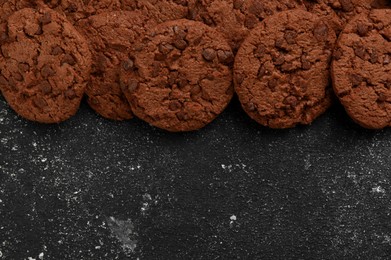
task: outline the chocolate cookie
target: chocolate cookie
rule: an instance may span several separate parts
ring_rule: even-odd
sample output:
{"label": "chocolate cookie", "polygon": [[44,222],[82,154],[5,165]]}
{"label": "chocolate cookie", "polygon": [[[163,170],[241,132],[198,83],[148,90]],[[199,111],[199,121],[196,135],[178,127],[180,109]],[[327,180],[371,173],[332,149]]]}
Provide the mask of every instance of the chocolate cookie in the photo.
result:
{"label": "chocolate cookie", "polygon": [[261,124],[273,128],[289,128],[299,124],[309,124],[317,117],[327,110],[331,103],[329,83],[329,64],[332,49],[336,39],[335,33],[331,27],[317,16],[302,10],[293,10],[279,13],[264,20],[260,25],[253,29],[240,48],[235,59],[234,70],[235,89],[239,97],[242,106],[249,116]]}
{"label": "chocolate cookie", "polygon": [[288,0],[270,1],[248,0],[189,0],[189,19],[201,21],[210,26],[217,28],[225,37],[234,51],[235,53],[242,42],[246,37],[251,29],[252,29],[264,19],[274,14],[285,10],[294,9],[301,9],[306,10],[302,0]]}
{"label": "chocolate cookie", "polygon": [[129,11],[140,10],[147,16],[161,22],[169,20],[184,18],[188,14],[187,0],[165,0],[161,1],[153,0],[36,0],[38,1],[42,1],[51,8],[63,13],[74,23],[80,20],[103,12],[114,11]]}
{"label": "chocolate cookie", "polygon": [[26,8],[16,12],[9,17],[6,24],[6,31],[1,40],[0,65],[0,89],[8,103],[18,114],[27,119],[44,123],[57,123],[67,119],[76,113],[83,95],[89,74],[91,62],[88,46],[85,40],[69,22],[64,17],[49,9],[36,9]]}
{"label": "chocolate cookie", "polygon": [[372,10],[369,14],[361,14],[350,21],[340,35],[336,48],[332,65],[332,72],[333,86],[336,94],[352,119],[363,127],[374,129],[380,129],[391,125],[391,14],[391,10],[384,9]]}
{"label": "chocolate cookie", "polygon": [[339,33],[350,19],[356,15],[362,13],[368,13],[372,7],[376,6],[379,0],[304,0],[308,11],[318,15],[318,16],[325,17],[331,21],[333,26],[337,33]]}
{"label": "chocolate cookie", "polygon": [[216,30],[198,22],[183,19],[163,23],[150,30],[146,34],[136,46],[135,56],[123,62],[121,75],[122,89],[131,105],[133,111],[136,116],[155,126],[172,132],[197,130],[208,124],[220,114],[230,101],[233,95],[231,64],[233,60],[233,54],[228,44]]}
{"label": "chocolate cookie", "polygon": [[119,69],[121,61],[127,59],[129,50],[133,47],[134,42],[144,33],[147,27],[155,23],[150,19],[141,13],[136,11],[132,12],[128,11],[116,11],[112,12],[107,12],[92,16],[77,23],[76,26],[79,30],[88,40],[93,59],[91,77],[86,92],[88,96],[88,103],[96,112],[106,118],[116,120],[132,119],[132,114],[131,109],[127,101],[120,88],[119,79]]}

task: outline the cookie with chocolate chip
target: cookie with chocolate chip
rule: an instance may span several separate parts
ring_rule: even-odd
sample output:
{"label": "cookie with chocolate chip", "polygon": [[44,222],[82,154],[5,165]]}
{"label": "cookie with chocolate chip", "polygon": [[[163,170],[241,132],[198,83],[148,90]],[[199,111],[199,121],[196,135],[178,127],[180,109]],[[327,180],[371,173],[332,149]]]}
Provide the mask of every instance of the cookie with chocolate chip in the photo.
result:
{"label": "cookie with chocolate chip", "polygon": [[331,23],[338,34],[344,27],[348,21],[356,15],[362,13],[367,13],[373,8],[381,6],[380,0],[304,0],[308,11],[318,15],[319,16],[327,18]]}
{"label": "cookie with chocolate chip", "polygon": [[103,12],[116,11],[133,11],[138,10],[142,12],[147,16],[161,22],[169,20],[184,18],[188,12],[187,0],[165,0],[161,1],[153,0],[60,0],[36,0],[42,2],[49,7],[65,14],[72,23],[74,23],[80,20]]}
{"label": "cookie with chocolate chip", "polygon": [[119,77],[119,68],[122,61],[127,59],[129,51],[133,46],[135,41],[144,33],[147,27],[155,24],[153,20],[139,12],[135,11],[115,11],[111,12],[107,12],[92,16],[77,23],[76,26],[83,34],[88,41],[92,55],[92,69],[89,83],[86,91],[89,105],[99,114],[106,118],[114,120],[122,120],[129,119],[133,117],[130,106],[127,101],[120,88]]}
{"label": "cookie with chocolate chip", "polygon": [[350,117],[361,126],[372,129],[381,129],[385,127],[391,126],[391,15],[391,10],[385,9],[372,10],[369,14],[361,14],[350,21],[342,32],[337,43],[332,64],[332,73],[333,87],[336,94]]}
{"label": "cookie with chocolate chip", "polygon": [[135,54],[122,64],[121,82],[123,91],[128,100],[135,115],[154,126],[173,132],[197,130],[207,125],[221,113],[233,97],[232,74],[230,67],[233,61],[233,54],[229,45],[216,30],[199,22],[182,19],[163,23],[149,30],[145,35],[135,46]]}
{"label": "cookie with chocolate chip", "polygon": [[264,19],[274,14],[285,10],[296,9],[306,10],[302,0],[288,0],[270,1],[248,0],[189,0],[189,19],[200,21],[210,26],[217,28],[224,36],[234,51],[235,53],[242,42],[246,37],[250,31]]}
{"label": "cookie with chocolate chip", "polygon": [[56,123],[66,120],[76,113],[84,93],[91,66],[91,59],[88,46],[85,40],[67,20],[56,12],[49,9],[36,9],[26,8],[13,13],[7,20],[1,41],[0,64],[0,90],[11,107],[21,116],[30,120],[45,123]]}
{"label": "cookie with chocolate chip", "polygon": [[291,10],[282,12],[265,19],[260,25],[253,29],[240,48],[235,58],[234,73],[235,89],[243,108],[249,116],[262,125],[273,128],[289,128],[299,124],[309,124],[316,118],[327,110],[331,103],[331,96],[329,84],[329,64],[333,47],[337,38],[334,31],[329,24],[315,15],[302,10]]}

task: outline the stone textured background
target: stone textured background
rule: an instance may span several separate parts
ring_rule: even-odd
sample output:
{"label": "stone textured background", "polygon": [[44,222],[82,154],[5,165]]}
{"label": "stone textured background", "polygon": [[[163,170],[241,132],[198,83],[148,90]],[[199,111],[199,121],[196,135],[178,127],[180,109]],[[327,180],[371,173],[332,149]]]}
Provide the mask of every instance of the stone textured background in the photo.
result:
{"label": "stone textured background", "polygon": [[279,131],[260,127],[246,116],[236,101],[213,123],[201,131],[182,134],[165,133],[136,119],[128,122],[112,122],[99,117],[84,104],[75,118],[59,125],[40,125],[20,119],[0,97],[0,259],[187,259],[391,259],[391,129],[380,131],[366,131],[350,121],[341,107],[336,105],[311,126]]}

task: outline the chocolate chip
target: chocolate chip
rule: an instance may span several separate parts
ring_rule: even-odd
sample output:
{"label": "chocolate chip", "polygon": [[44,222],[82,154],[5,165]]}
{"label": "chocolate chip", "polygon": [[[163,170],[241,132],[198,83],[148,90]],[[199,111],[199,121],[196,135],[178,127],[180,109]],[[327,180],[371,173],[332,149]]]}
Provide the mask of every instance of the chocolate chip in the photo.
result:
{"label": "chocolate chip", "polygon": [[316,24],[314,29],[313,32],[314,35],[317,40],[322,41],[326,40],[328,36],[329,30],[328,26],[323,22],[320,22]]}
{"label": "chocolate chip", "polygon": [[364,46],[363,46],[359,43],[355,43],[357,44],[354,44],[353,48],[356,56],[360,57],[361,59],[365,59],[366,50]]}
{"label": "chocolate chip", "polygon": [[49,82],[45,80],[45,81],[40,82],[39,87],[39,88],[42,92],[43,94],[47,94],[51,93],[52,89],[52,88]]}
{"label": "chocolate chip", "polygon": [[186,41],[185,40],[180,38],[176,38],[173,43],[176,48],[180,50],[182,50],[186,49],[187,45],[188,45]]}
{"label": "chocolate chip", "polygon": [[262,44],[259,44],[254,51],[254,53],[255,57],[259,58],[263,57],[266,52],[266,46]]}
{"label": "chocolate chip", "polygon": [[165,43],[161,43],[158,48],[161,53],[166,54],[170,53],[174,48],[171,44]]}
{"label": "chocolate chip", "polygon": [[311,68],[311,64],[307,57],[304,55],[302,55],[301,58],[301,68],[304,70],[309,70]]}
{"label": "chocolate chip", "polygon": [[29,64],[25,63],[20,63],[19,62],[18,67],[21,72],[23,72],[23,73],[28,71],[30,67]]}
{"label": "chocolate chip", "polygon": [[180,102],[176,101],[171,101],[169,104],[169,108],[171,111],[175,111],[180,109],[182,106]]}
{"label": "chocolate chip", "polygon": [[122,61],[121,66],[125,71],[129,71],[133,69],[134,65],[134,64],[133,60],[129,59]]}
{"label": "chocolate chip", "polygon": [[12,75],[15,80],[20,82],[23,81],[23,77],[20,73],[16,72],[12,74]]}
{"label": "chocolate chip", "polygon": [[205,60],[210,61],[211,61],[216,58],[217,55],[215,50],[211,48],[207,48],[203,50],[202,55],[203,56]]}
{"label": "chocolate chip", "polygon": [[152,66],[151,76],[154,78],[158,77],[161,71],[161,66],[159,62],[154,62],[153,61]]}
{"label": "chocolate chip", "polygon": [[168,57],[164,54],[160,53],[156,53],[154,57],[154,60],[157,61],[163,61]]}
{"label": "chocolate chip", "polygon": [[263,7],[262,3],[258,1],[253,1],[249,8],[248,7],[248,12],[249,12],[255,15],[256,16],[262,15],[260,14],[262,13],[264,8]]}
{"label": "chocolate chip", "polygon": [[246,16],[244,23],[245,27],[249,29],[253,29],[259,22],[259,19],[255,16],[251,14],[250,14]]}
{"label": "chocolate chip", "polygon": [[354,87],[357,86],[359,86],[363,80],[363,77],[357,74],[351,74],[350,76],[351,82]]}
{"label": "chocolate chip", "polygon": [[278,84],[278,80],[276,79],[272,79],[268,81],[268,85],[269,89],[271,89],[273,91],[275,90]]}
{"label": "chocolate chip", "polygon": [[385,64],[385,65],[390,63],[390,56],[387,54],[386,54],[383,59],[383,64]]}
{"label": "chocolate chip", "polygon": [[[43,34],[43,30],[41,25],[40,25],[37,30],[34,34],[37,35],[42,35]],[[32,36],[34,35],[29,35]]]}
{"label": "chocolate chip", "polygon": [[258,71],[257,76],[260,80],[266,73],[266,70],[264,66],[261,66]]}
{"label": "chocolate chip", "polygon": [[282,65],[285,61],[285,59],[283,55],[280,55],[274,59],[274,63],[277,67],[278,66]]}
{"label": "chocolate chip", "polygon": [[200,86],[198,85],[196,85],[192,87],[190,91],[191,95],[195,95],[199,94],[202,90]]}
{"label": "chocolate chip", "polygon": [[366,36],[369,31],[369,26],[363,23],[359,23],[361,24],[358,24],[356,30],[358,35],[362,37]]}
{"label": "chocolate chip", "polygon": [[172,86],[172,85],[176,84],[178,76],[179,73],[176,71],[172,71],[169,73],[168,80],[168,84]]}
{"label": "chocolate chip", "polygon": [[62,64],[64,64],[65,63],[70,65],[73,66],[76,64],[75,58],[71,55],[69,54],[65,54],[65,55],[62,60],[61,63]]}
{"label": "chocolate chip", "polygon": [[59,55],[63,53],[63,49],[59,46],[58,45],[54,47],[53,48],[51,52],[51,55]]}
{"label": "chocolate chip", "polygon": [[284,46],[285,42],[283,38],[278,38],[275,42],[275,47],[279,49],[284,49]]}
{"label": "chocolate chip", "polygon": [[51,18],[51,14],[47,12],[46,11],[40,19],[40,22],[44,25],[51,23],[52,19]]}
{"label": "chocolate chip", "polygon": [[55,75],[55,71],[52,69],[50,65],[47,64],[45,65],[41,68],[41,73],[42,77],[46,79],[47,78],[51,76]]}
{"label": "chocolate chip", "polygon": [[234,59],[234,55],[233,55],[232,51],[220,50],[217,51],[217,55],[219,62],[220,62],[224,64],[229,64],[233,63]]}
{"label": "chocolate chip", "polygon": [[181,112],[176,113],[177,118],[182,121],[185,121],[189,119],[189,117],[185,112],[181,111]]}
{"label": "chocolate chip", "polygon": [[297,105],[298,101],[296,97],[294,96],[289,96],[285,98],[284,103],[285,104],[290,105],[288,106],[295,107]]}
{"label": "chocolate chip", "polygon": [[372,50],[372,52],[370,54],[370,62],[373,64],[378,62],[378,54],[376,50]]}
{"label": "chocolate chip", "polygon": [[189,82],[184,76],[180,76],[177,81],[177,85],[179,88],[183,88],[186,87],[189,83]]}
{"label": "chocolate chip", "polygon": [[346,12],[350,12],[354,10],[354,6],[351,0],[339,0],[343,11]]}
{"label": "chocolate chip", "polygon": [[343,54],[342,49],[338,48],[336,48],[333,53],[333,57],[335,60],[339,60],[342,56]]}
{"label": "chocolate chip", "polygon": [[244,0],[234,0],[233,5],[235,10],[236,9],[240,9],[244,3]]}
{"label": "chocolate chip", "polygon": [[9,38],[8,34],[6,32],[2,32],[0,35],[0,43],[2,44],[8,42]]}
{"label": "chocolate chip", "polygon": [[178,26],[174,26],[173,29],[174,32],[177,37],[177,38],[184,39],[185,39],[185,38],[187,34],[186,30],[181,28]]}
{"label": "chocolate chip", "polygon": [[136,91],[139,85],[139,82],[136,80],[132,79],[130,80],[129,81],[127,87],[125,91],[126,91],[131,94],[132,93]]}
{"label": "chocolate chip", "polygon": [[74,90],[70,89],[68,89],[65,93],[65,95],[67,98],[72,100],[72,99],[76,98],[76,92]]}
{"label": "chocolate chip", "polygon": [[284,38],[288,44],[294,44],[296,41],[297,33],[295,31],[291,30],[287,30],[284,35]]}
{"label": "chocolate chip", "polygon": [[378,96],[377,102],[383,102],[387,101],[387,99],[386,95],[382,94],[384,93],[379,93]]}
{"label": "chocolate chip", "polygon": [[38,108],[42,109],[48,106],[48,104],[44,98],[38,96],[36,97],[32,100],[33,104],[34,105]]}

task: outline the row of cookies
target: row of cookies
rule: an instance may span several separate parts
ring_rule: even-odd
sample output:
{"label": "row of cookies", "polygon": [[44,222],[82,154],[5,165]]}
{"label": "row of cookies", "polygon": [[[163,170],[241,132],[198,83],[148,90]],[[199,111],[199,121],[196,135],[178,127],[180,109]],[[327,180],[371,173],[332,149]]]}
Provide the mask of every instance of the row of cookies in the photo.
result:
{"label": "row of cookies", "polygon": [[[300,124],[308,124],[327,109],[331,103],[331,92],[328,84],[329,64],[336,36],[350,18],[358,14],[365,15],[374,7],[386,6],[378,1],[267,1],[132,1],[128,3],[111,1],[51,2],[27,1],[27,6],[12,0],[3,4],[12,16],[2,15],[3,25],[0,87],[9,104],[21,115],[31,120],[48,123],[64,121],[75,113],[85,90],[90,106],[104,117],[117,120],[130,119],[133,114],[158,127],[171,131],[187,131],[201,128],[213,120],[228,104],[233,95],[232,74],[233,54],[239,49],[235,63],[235,88],[246,112],[261,124],[276,128],[285,128]],[[202,23],[183,19],[175,20],[184,17],[204,22]]]}

